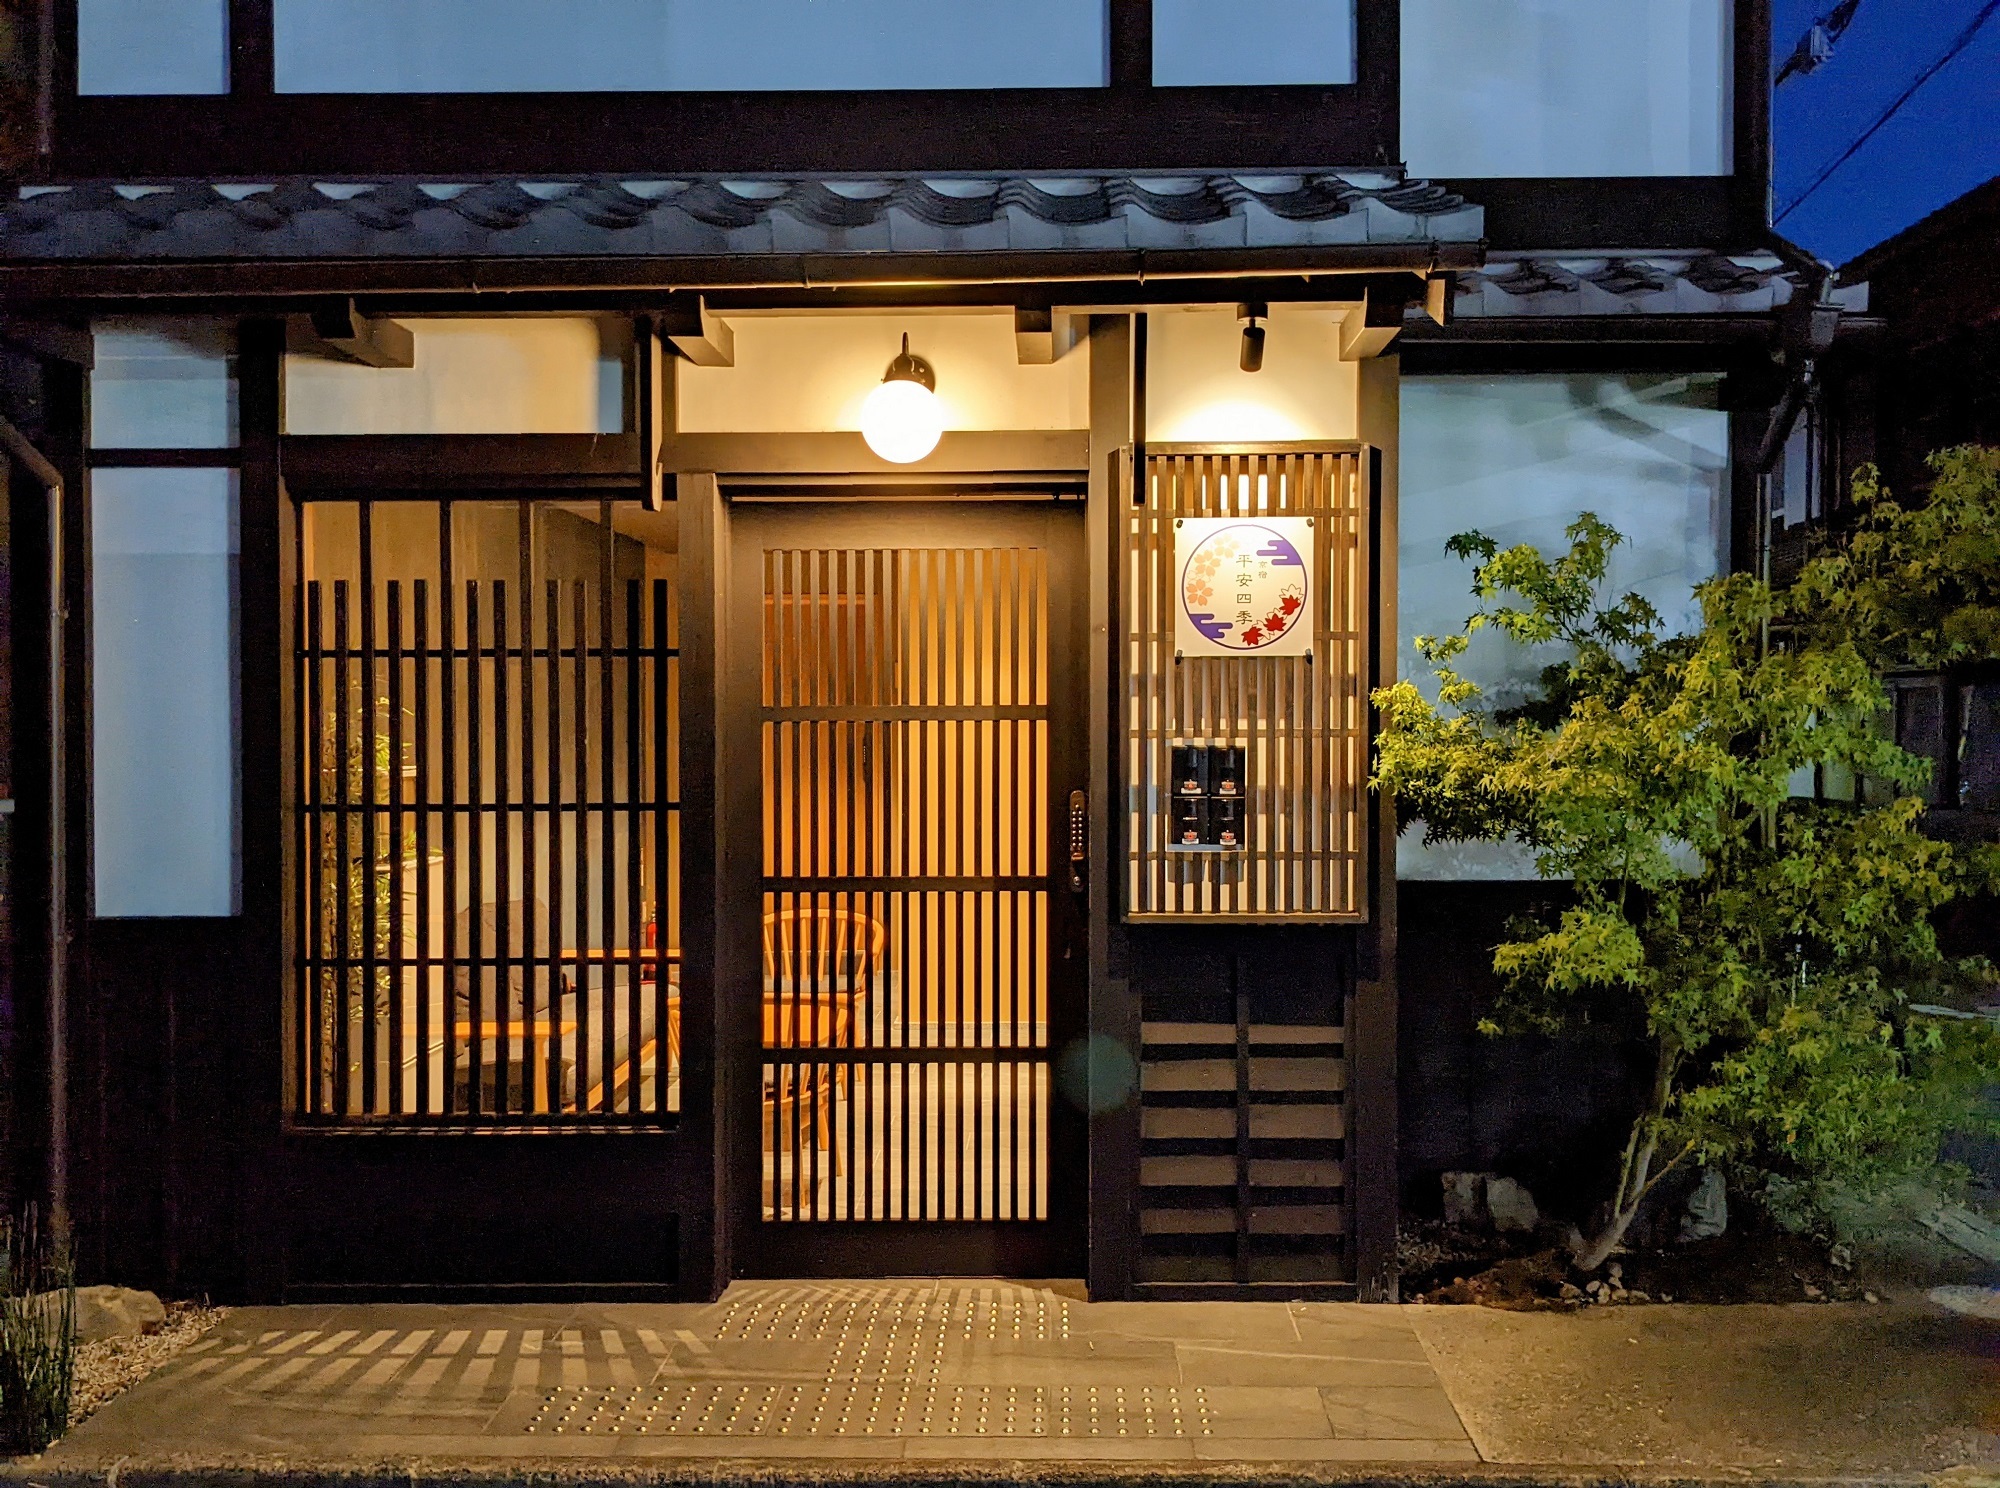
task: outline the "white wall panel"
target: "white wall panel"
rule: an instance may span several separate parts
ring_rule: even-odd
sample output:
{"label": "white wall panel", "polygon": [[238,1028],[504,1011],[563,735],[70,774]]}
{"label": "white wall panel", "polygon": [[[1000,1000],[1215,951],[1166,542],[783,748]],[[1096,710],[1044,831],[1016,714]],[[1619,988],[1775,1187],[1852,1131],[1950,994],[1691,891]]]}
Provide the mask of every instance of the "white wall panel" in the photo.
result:
{"label": "white wall panel", "polygon": [[1091,87],[1106,83],[1106,0],[1010,0],[1005,6],[977,0],[276,0],[276,82],[280,92],[474,92]]}
{"label": "white wall panel", "polygon": [[732,315],[736,366],[710,369],[682,362],[678,369],[679,427],[687,432],[789,432],[858,430],[862,405],[909,333],[912,352],[933,364],[946,430],[1071,429],[1088,427],[1088,347],[1080,345],[1052,364],[1022,365],[1018,358],[1011,310],[995,313],[793,316]]}
{"label": "white wall panel", "polygon": [[1732,0],[1403,0],[1401,54],[1402,150],[1411,173],[1428,178],[1725,175],[1732,171]]}
{"label": "white wall panel", "polygon": [[[1581,511],[1594,511],[1628,539],[1613,556],[1606,589],[1613,596],[1637,590],[1660,610],[1671,630],[1691,628],[1699,619],[1691,588],[1726,566],[1728,533],[1728,416],[1718,410],[1716,378],[1574,375],[1404,378],[1400,414],[1399,672],[1436,697],[1435,683],[1415,647],[1416,636],[1454,633],[1473,610],[1469,564],[1444,552],[1449,537],[1476,528],[1508,547],[1525,541],[1550,554],[1566,548],[1563,531]],[[1504,879],[1536,877],[1530,854],[1506,844],[1424,846],[1414,827],[1399,844],[1399,877],[1410,879]],[[1531,694],[1541,667],[1560,656],[1559,648],[1529,651],[1490,630],[1479,635],[1458,668],[1502,706]]]}
{"label": "white wall panel", "polygon": [[483,319],[406,319],[416,345],[412,368],[375,368],[314,356],[287,357],[287,432],[297,434],[603,433],[623,429],[623,341],[611,334],[623,328],[585,318],[520,317]]}
{"label": "white wall panel", "polygon": [[1182,312],[1165,310],[1148,316],[1146,432],[1150,441],[1258,441],[1356,438],[1357,364],[1339,359],[1339,325],[1349,306],[1331,304],[1308,307],[1277,306],[1269,318],[1263,370],[1246,374],[1239,369],[1241,330],[1233,306]]}
{"label": "white wall panel", "polygon": [[229,90],[227,0],[77,0],[77,53],[79,92],[84,95],[217,95]]}

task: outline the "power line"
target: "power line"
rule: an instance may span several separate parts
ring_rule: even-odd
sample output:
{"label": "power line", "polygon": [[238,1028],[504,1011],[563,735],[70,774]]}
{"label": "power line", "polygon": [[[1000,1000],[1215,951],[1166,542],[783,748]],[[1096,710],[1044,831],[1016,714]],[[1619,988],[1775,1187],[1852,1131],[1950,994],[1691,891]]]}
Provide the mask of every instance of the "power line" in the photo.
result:
{"label": "power line", "polygon": [[2000,8],[2000,0],[1988,0],[1981,10],[1959,34],[1941,56],[1917,76],[1889,106],[1838,156],[1819,171],[1808,185],[1774,216],[1773,225],[1780,222],[1815,192],[1893,118],[1917,91],[1964,50],[1984,25]]}

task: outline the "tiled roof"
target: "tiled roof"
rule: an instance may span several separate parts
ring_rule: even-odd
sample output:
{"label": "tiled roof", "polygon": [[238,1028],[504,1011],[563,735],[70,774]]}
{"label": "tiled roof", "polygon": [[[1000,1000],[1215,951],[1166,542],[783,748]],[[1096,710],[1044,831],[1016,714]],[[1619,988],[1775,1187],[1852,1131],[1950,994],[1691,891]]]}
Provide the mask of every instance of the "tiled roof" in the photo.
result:
{"label": "tiled roof", "polygon": [[311,181],[26,187],[0,209],[0,259],[20,261],[653,255],[677,257],[716,255],[1182,249],[1479,242],[1484,212],[1453,192],[1391,172],[1343,170],[1296,176],[1209,175],[1178,177],[593,180],[528,182],[330,184]]}
{"label": "tiled roof", "polygon": [[1777,256],[1763,253],[1728,256],[1712,253],[1645,253],[1619,256],[1537,255],[1493,255],[1481,268],[1458,271],[1454,314],[1462,319],[1586,316],[1617,314],[1756,314],[1785,305],[1800,286]]}

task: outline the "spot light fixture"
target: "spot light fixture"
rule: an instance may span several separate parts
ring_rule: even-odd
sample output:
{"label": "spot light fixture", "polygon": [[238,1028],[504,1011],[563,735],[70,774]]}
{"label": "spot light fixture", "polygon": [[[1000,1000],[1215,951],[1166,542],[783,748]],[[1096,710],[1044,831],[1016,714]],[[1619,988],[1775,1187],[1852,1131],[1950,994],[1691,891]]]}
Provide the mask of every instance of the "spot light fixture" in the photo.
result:
{"label": "spot light fixture", "polygon": [[1266,302],[1244,302],[1237,305],[1237,319],[1243,327],[1239,364],[1242,371],[1252,374],[1261,370],[1264,357],[1266,330],[1262,322],[1269,316]]}
{"label": "spot light fixture", "polygon": [[942,411],[935,393],[935,374],[929,363],[909,350],[909,335],[904,333],[901,352],[889,364],[881,383],[868,394],[861,411],[861,429],[865,442],[876,455],[892,463],[907,464],[921,460],[935,448],[942,433]]}

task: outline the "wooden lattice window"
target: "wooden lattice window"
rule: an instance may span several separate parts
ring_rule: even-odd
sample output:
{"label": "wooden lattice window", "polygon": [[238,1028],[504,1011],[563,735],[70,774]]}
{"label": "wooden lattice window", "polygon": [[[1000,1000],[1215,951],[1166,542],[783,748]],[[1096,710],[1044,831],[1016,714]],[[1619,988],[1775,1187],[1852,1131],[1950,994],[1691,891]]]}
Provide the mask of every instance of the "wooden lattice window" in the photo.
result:
{"label": "wooden lattice window", "polygon": [[[1127,455],[1121,562],[1122,726],[1126,822],[1125,911],[1132,920],[1363,922],[1367,919],[1369,847],[1367,781],[1373,603],[1374,451],[1359,444],[1285,443],[1248,445],[1151,445]],[[1175,523],[1188,517],[1311,517],[1310,655],[1182,656],[1176,650]],[[1184,853],[1169,844],[1170,767],[1175,744],[1234,745],[1245,752],[1241,842],[1231,851]]]}

